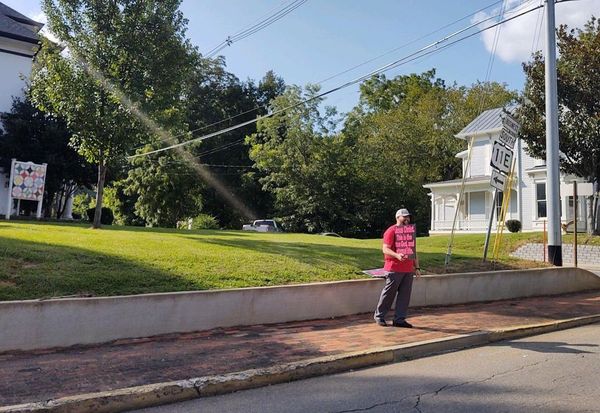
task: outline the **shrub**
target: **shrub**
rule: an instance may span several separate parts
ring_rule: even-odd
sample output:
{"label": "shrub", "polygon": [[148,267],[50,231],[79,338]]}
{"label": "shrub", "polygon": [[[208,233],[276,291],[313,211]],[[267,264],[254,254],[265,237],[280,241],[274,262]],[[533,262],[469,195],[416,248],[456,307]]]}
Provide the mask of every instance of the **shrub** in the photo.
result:
{"label": "shrub", "polygon": [[[101,212],[101,224],[104,225],[112,225],[112,224],[114,220],[114,216],[113,212],[110,208],[104,207],[102,207]],[[95,208],[90,208],[86,210],[87,214],[87,215],[89,222],[93,222],[95,212]]]}
{"label": "shrub", "polygon": [[507,228],[511,233],[520,232],[522,228],[522,224],[521,223],[519,220],[507,220],[506,222],[506,226]]}
{"label": "shrub", "polygon": [[95,207],[95,201],[91,194],[87,192],[81,192],[74,196],[73,201],[73,208],[72,210],[74,214],[79,214],[80,217],[83,217],[87,215],[87,209]]}
{"label": "shrub", "polygon": [[218,220],[214,217],[210,215],[206,214],[201,214],[193,218],[192,229],[196,230],[203,229],[219,229],[219,225]]}

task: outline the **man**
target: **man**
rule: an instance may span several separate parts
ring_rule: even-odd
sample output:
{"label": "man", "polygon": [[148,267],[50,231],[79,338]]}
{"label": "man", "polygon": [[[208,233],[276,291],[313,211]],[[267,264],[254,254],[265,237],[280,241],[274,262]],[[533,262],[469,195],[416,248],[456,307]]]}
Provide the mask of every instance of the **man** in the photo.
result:
{"label": "man", "polygon": [[403,253],[398,251],[397,242],[398,234],[403,232],[402,227],[410,224],[410,214],[408,210],[403,208],[396,211],[396,224],[388,228],[384,233],[382,250],[385,258],[384,270],[389,271],[385,278],[386,282],[380,297],[375,314],[375,320],[379,326],[387,326],[385,319],[386,314],[389,311],[394,300],[397,296],[393,326],[398,327],[410,328],[413,326],[406,321],[406,317],[412,288],[413,275],[421,276],[418,261],[415,249],[414,259]]}

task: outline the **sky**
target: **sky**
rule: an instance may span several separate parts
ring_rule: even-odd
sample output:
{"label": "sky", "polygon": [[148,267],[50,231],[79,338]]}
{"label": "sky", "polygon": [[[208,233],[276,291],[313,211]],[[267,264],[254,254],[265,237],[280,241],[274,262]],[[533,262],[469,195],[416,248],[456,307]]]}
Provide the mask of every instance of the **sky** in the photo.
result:
{"label": "sky", "polygon": [[[253,35],[234,43],[219,53],[225,57],[228,70],[241,79],[259,79],[269,70],[273,70],[289,84],[316,83],[392,50],[397,50],[322,84],[324,91],[372,71],[471,25],[476,28],[462,34],[472,33],[478,27],[482,28],[499,19],[495,16],[504,11],[506,18],[540,5],[542,0],[380,0],[309,0],[280,20]],[[531,52],[544,48],[545,30],[542,8],[458,43],[444,50],[386,72],[387,77],[422,72],[435,67],[438,76],[449,84],[470,85],[478,81],[488,80],[506,83],[510,89],[522,90],[524,81],[521,63],[529,58]],[[183,0],[181,10],[189,21],[188,36],[201,52],[206,53],[225,39],[289,4],[293,0]],[[600,16],[600,0],[575,0],[556,5],[557,24],[567,24],[571,27],[581,27],[592,15]],[[342,112],[350,110],[358,101],[358,87],[351,87],[328,96],[326,103],[337,107]],[[38,0],[1,0],[7,5],[39,21],[45,21]]]}

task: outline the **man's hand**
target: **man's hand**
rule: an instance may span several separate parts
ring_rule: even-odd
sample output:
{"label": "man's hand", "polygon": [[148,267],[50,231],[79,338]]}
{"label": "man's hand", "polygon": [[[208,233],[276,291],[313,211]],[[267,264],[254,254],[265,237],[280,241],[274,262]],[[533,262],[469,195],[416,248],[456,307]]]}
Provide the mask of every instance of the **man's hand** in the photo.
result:
{"label": "man's hand", "polygon": [[402,261],[406,260],[407,256],[404,254],[400,253],[396,253],[396,258],[400,261]]}
{"label": "man's hand", "polygon": [[420,269],[416,269],[415,271],[415,275],[417,278],[422,276],[421,271]]}

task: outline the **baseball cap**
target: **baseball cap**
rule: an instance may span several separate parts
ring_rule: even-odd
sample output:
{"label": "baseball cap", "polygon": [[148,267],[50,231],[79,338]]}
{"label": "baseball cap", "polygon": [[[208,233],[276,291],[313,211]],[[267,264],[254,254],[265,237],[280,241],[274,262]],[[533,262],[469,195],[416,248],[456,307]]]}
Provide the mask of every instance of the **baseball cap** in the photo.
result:
{"label": "baseball cap", "polygon": [[407,209],[403,208],[397,211],[395,215],[396,217],[396,218],[400,216],[409,216],[411,215],[409,211]]}

